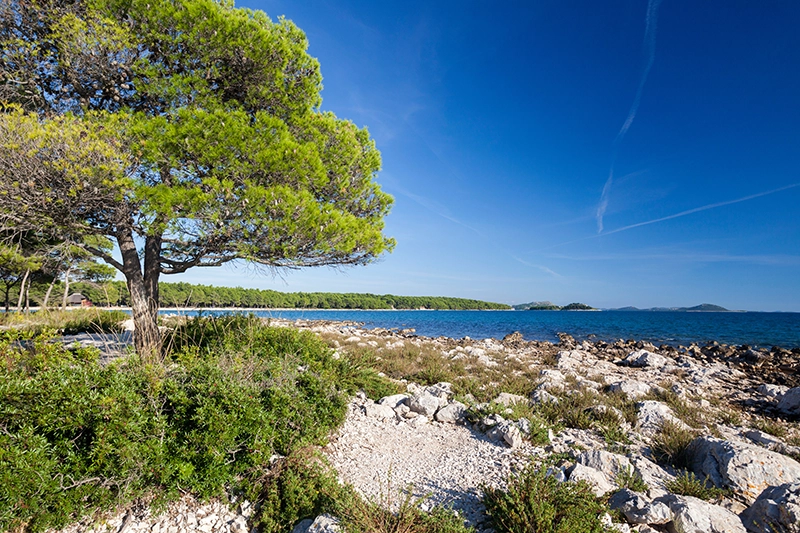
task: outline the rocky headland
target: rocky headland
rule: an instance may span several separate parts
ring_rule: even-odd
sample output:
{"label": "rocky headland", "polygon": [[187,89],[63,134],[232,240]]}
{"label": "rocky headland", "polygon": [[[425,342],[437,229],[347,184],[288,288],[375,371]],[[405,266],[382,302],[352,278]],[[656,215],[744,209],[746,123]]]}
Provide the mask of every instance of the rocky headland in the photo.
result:
{"label": "rocky headland", "polygon": [[[610,513],[603,517],[609,529],[624,532],[800,532],[800,349],[758,349],[712,343],[702,346],[656,346],[640,341],[579,342],[563,334],[558,344],[526,340],[517,332],[500,339],[419,338],[412,330],[361,329],[357,323],[271,320],[272,325],[309,329],[325,339],[341,357],[359,357],[399,383],[402,393],[371,399],[361,392],[352,400],[345,423],[330,439],[323,451],[342,479],[367,496],[388,506],[397,505],[399,489],[408,489],[428,507],[440,504],[454,508],[478,531],[493,531],[481,497],[486,488],[503,488],[511,476],[532,464],[564,483],[586,480],[609,503]],[[173,533],[188,531],[247,531],[247,519],[252,509],[246,501],[227,508],[217,503],[203,504],[187,498],[156,517],[147,509],[129,509],[99,526],[76,525],[77,530]],[[338,531],[335,517],[323,516],[297,523],[294,531]]]}

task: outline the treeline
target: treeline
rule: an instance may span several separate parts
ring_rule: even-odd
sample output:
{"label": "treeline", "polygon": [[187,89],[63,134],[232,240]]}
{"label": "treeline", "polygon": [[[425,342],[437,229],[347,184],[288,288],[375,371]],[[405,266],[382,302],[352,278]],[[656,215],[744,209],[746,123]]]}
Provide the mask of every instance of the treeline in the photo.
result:
{"label": "treeline", "polygon": [[[509,309],[508,305],[461,298],[416,296],[379,295],[364,293],[344,293],[300,292],[286,293],[277,291],[236,287],[222,287],[179,282],[179,283],[159,283],[160,301],[161,307],[222,307],[277,308],[340,309],[403,309],[476,310]],[[75,284],[75,288],[90,300],[97,306],[129,306],[129,296],[124,281],[114,281],[104,284]]]}

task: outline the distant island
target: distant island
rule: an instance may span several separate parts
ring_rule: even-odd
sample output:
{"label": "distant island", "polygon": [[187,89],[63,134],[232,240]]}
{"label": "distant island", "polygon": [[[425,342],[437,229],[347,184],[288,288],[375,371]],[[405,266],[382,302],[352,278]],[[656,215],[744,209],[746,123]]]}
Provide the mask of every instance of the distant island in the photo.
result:
{"label": "distant island", "polygon": [[608,309],[608,311],[632,311],[655,312],[730,312],[730,310],[718,305],[712,304],[705,303],[691,307],[657,307],[642,309],[631,306],[613,309]]}
{"label": "distant island", "polygon": [[[643,309],[631,306],[617,308],[601,309],[607,311],[638,312],[731,312],[730,310],[715,304],[705,303],[691,307],[656,307]],[[573,303],[563,306],[556,305],[549,301],[535,301],[527,303],[514,305],[514,310],[551,311],[573,311],[578,310],[593,311],[597,311],[601,310],[582,303]]]}
{"label": "distant island", "polygon": [[596,311],[599,310],[586,304],[574,302],[564,306],[559,306],[548,301],[542,301],[540,302],[530,302],[530,303],[514,305],[513,307],[515,310],[538,311]]}

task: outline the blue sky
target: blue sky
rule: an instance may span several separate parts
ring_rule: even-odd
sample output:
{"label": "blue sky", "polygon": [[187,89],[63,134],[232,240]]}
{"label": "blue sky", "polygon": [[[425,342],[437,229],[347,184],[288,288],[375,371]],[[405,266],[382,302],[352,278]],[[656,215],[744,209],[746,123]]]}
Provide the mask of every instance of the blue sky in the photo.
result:
{"label": "blue sky", "polygon": [[561,304],[579,300],[598,307],[695,305],[706,301],[734,309],[800,311],[800,19],[800,3],[795,1],[665,0],[482,2],[417,2],[245,0],[236,5],[264,10],[274,19],[284,14],[308,34],[311,54],[319,59],[324,79],[323,108],[369,129],[383,155],[383,168],[377,180],[396,200],[385,233],[398,239],[396,250],[370,266],[343,270],[313,269],[269,277],[238,266],[198,270],[164,280],[297,291],[363,292],[467,297],[509,303],[548,300]]}

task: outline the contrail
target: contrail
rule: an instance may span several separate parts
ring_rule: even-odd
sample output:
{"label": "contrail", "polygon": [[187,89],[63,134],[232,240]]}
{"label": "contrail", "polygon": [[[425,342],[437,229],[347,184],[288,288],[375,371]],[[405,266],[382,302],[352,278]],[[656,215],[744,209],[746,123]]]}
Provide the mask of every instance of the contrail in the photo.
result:
{"label": "contrail", "polygon": [[652,224],[677,218],[704,211],[716,208],[734,204],[769,195],[793,188],[800,187],[800,182],[792,184],[732,200],[709,204],[663,217],[642,222],[618,228],[608,232],[595,234],[580,238],[552,245],[540,249],[531,253],[538,253],[562,246],[595,239],[609,235]]}
{"label": "contrail", "polygon": [[655,51],[657,20],[658,9],[662,0],[649,0],[646,17],[646,25],[643,46],[647,59],[642,72],[635,96],[626,119],[619,131],[612,145],[612,155],[609,175],[603,188],[597,210],[596,217],[598,233],[603,232],[603,218],[608,205],[608,196],[613,183],[614,167],[619,145],[634,121],[639,107],[645,83],[655,59]]}
{"label": "contrail", "polygon": [[732,200],[710,204],[663,217],[630,225],[619,228],[605,233],[605,235],[609,235],[639,227],[656,223],[681,217],[703,211],[746,201],[800,186],[800,183],[795,183],[786,186]]}

